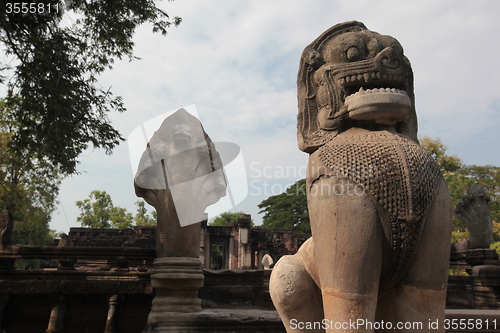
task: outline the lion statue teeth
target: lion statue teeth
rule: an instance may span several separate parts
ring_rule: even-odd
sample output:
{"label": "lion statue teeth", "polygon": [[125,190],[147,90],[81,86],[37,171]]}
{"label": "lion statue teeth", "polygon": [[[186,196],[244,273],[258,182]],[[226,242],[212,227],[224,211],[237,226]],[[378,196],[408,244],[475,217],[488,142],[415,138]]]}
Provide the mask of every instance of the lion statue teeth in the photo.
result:
{"label": "lion statue teeth", "polygon": [[[397,39],[368,30],[361,22],[352,21],[336,25],[326,31],[304,49],[300,63],[298,77],[298,143],[301,150],[310,154],[306,182],[312,237],[303,244],[296,255],[282,257],[273,270],[270,282],[271,297],[288,332],[374,332],[373,323],[421,322],[423,326],[412,329],[426,331],[429,321],[442,323],[437,332],[444,332],[443,326],[451,232],[451,205],[448,191],[437,163],[418,145],[417,126],[413,88],[413,71]],[[355,328],[341,325],[350,322],[359,323]]]}

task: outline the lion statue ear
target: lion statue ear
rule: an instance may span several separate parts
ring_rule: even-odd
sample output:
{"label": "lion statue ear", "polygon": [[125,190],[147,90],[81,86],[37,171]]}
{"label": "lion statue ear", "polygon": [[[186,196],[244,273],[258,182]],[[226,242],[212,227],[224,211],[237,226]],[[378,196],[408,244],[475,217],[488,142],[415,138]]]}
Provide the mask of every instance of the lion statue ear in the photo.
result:
{"label": "lion statue ear", "polygon": [[[342,119],[336,119],[328,129],[321,128],[318,123],[318,105],[316,99],[316,91],[313,82],[313,74],[322,66],[326,63],[321,53],[326,42],[334,37],[347,32],[355,32],[368,30],[363,23],[356,21],[350,21],[335,25],[324,32],[305,48],[302,54],[300,61],[297,82],[298,96],[297,136],[299,149],[308,153],[312,153],[337,135]],[[397,130],[417,143],[417,119],[414,104],[413,81],[412,75],[410,86],[408,93],[412,103],[412,108],[409,115],[403,122],[397,124]]]}

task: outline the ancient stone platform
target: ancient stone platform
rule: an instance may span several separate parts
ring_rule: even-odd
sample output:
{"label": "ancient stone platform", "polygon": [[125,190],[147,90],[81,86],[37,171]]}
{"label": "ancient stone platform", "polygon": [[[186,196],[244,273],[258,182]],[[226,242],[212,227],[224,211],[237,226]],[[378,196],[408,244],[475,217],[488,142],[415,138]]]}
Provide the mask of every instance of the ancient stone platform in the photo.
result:
{"label": "ancient stone platform", "polygon": [[[161,332],[192,333],[207,332],[214,333],[256,333],[260,332],[265,333],[271,332],[282,333],[286,332],[280,318],[275,310],[243,309],[207,309],[197,313],[181,313],[169,314],[169,318],[165,318],[170,324],[167,330]],[[152,330],[146,330],[143,332],[157,332]]]}
{"label": "ancient stone platform", "polygon": [[[284,333],[286,332],[280,318],[275,310],[243,309],[210,309],[195,313],[177,314],[168,319],[172,322],[171,332],[182,333],[197,333],[201,332],[220,333]],[[456,322],[457,329],[450,328],[445,332],[454,333],[476,332],[487,333],[500,332],[500,310],[455,309],[446,309],[446,318],[451,327]],[[460,329],[460,323],[473,323],[477,329]],[[188,321],[191,325],[187,325]]]}

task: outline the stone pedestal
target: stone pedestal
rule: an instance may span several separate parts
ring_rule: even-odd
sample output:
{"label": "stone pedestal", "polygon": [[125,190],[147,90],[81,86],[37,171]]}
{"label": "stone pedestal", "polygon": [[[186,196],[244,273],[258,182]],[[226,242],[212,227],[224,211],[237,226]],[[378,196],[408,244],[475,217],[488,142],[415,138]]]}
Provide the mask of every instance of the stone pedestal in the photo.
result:
{"label": "stone pedestal", "polygon": [[499,257],[494,249],[486,248],[478,248],[476,249],[470,249],[466,251],[465,259],[468,264],[472,266],[487,265],[499,265]]}
{"label": "stone pedestal", "polygon": [[246,309],[206,309],[200,312],[190,313],[165,313],[164,326],[155,328],[151,327],[143,332],[149,333],[156,332],[195,333],[258,333],[263,332],[286,333],[285,329],[276,311],[272,310]]}
{"label": "stone pedestal", "polygon": [[477,309],[500,309],[500,266],[483,265],[481,266],[476,266],[472,268],[472,273],[474,280],[473,288],[474,292],[474,307]]}
{"label": "stone pedestal", "polygon": [[166,257],[155,259],[154,264],[155,266],[153,275],[151,277],[151,283],[155,290],[155,298],[153,299],[151,311],[148,320],[148,333],[179,332],[179,328],[189,324],[189,315],[186,313],[195,313],[201,311],[201,300],[197,297],[198,289],[202,287],[204,279],[201,267],[201,263],[198,258],[182,257]]}

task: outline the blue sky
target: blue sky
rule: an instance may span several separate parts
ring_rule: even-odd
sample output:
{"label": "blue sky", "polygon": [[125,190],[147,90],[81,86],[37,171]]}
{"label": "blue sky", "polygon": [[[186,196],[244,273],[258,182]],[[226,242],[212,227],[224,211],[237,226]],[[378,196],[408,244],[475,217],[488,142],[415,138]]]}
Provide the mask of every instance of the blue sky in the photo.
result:
{"label": "blue sky", "polygon": [[[296,78],[300,55],[304,47],[330,26],[348,20],[362,21],[371,30],[390,35],[399,40],[412,64],[415,75],[416,104],[419,121],[419,136],[439,137],[448,147],[448,153],[459,156],[466,164],[490,164],[500,166],[500,93],[498,89],[500,46],[498,42],[500,1],[447,1],[434,0],[408,1],[316,1],[265,1],[178,0],[158,2],[170,15],[183,17],[182,25],[171,29],[166,37],[153,34],[150,26],[141,27],[135,37],[135,53],[143,60],[131,62],[125,61],[117,63],[114,69],[102,75],[99,83],[124,98],[128,111],[109,115],[114,125],[126,137],[138,126],[154,117],[194,103],[204,127],[214,142],[231,142],[239,145],[246,166],[249,195],[236,209],[250,213],[258,225],[261,220],[256,205],[270,195],[278,194],[304,175],[308,155],[298,150],[296,140]],[[51,229],[66,231],[79,225],[76,221],[79,211],[74,202],[87,198],[93,189],[108,191],[116,205],[135,212],[132,169],[126,141],[108,157],[103,151],[88,149],[80,158],[80,175],[66,179],[62,184],[58,209],[53,215]]]}

